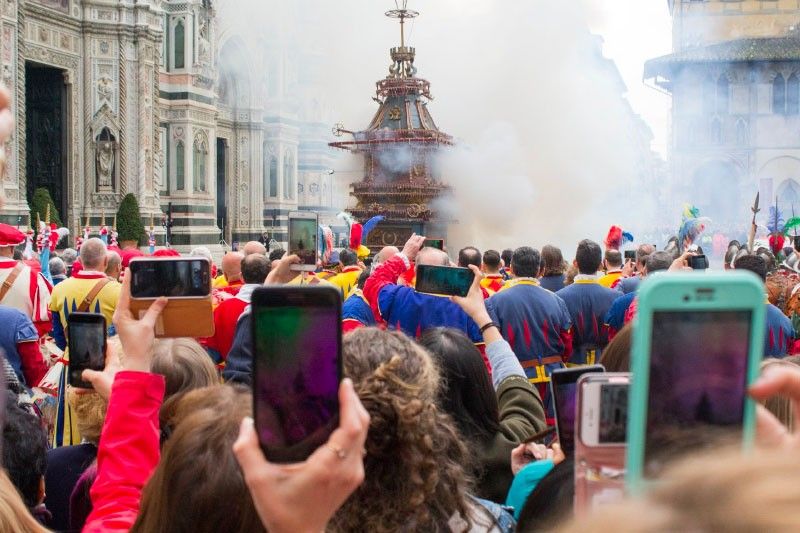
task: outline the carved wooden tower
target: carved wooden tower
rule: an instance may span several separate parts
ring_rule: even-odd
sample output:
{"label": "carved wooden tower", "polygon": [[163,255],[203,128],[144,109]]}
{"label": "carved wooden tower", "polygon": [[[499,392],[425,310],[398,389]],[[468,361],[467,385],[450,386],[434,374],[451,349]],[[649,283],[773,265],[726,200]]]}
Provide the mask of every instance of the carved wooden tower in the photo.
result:
{"label": "carved wooden tower", "polygon": [[404,28],[405,20],[417,17],[420,13],[407,9],[407,0],[396,0],[396,9],[386,13],[387,17],[399,19],[401,31],[400,46],[390,49],[392,62],[388,76],[376,83],[379,108],[366,130],[355,132],[349,131],[338,125],[333,132],[338,136],[352,134],[352,140],[331,143],[331,146],[364,155],[364,179],[353,185],[353,193],[358,205],[350,211],[359,221],[382,214],[387,220],[371,232],[366,244],[373,249],[389,245],[401,246],[412,232],[423,233],[430,237],[444,238],[446,223],[439,219],[435,203],[449,187],[442,182],[435,157],[439,151],[452,144],[452,137],[438,129],[427,107],[428,101],[432,100],[429,81],[416,77],[415,48],[406,46]]}

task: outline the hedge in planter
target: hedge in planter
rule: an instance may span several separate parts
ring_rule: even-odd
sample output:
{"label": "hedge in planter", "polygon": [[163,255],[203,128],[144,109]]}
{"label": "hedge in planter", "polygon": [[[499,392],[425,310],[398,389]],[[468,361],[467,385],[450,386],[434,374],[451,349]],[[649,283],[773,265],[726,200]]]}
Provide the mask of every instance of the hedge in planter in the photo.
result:
{"label": "hedge in planter", "polygon": [[120,205],[117,215],[117,227],[115,228],[118,233],[118,241],[135,241],[138,243],[145,237],[145,230],[141,218],[138,202],[134,194],[128,193],[123,199]]}
{"label": "hedge in planter", "polygon": [[[60,215],[47,188],[35,188],[33,196],[30,202],[31,209],[30,216],[30,226],[35,228],[37,221],[37,213],[40,219],[44,222],[47,214],[47,206],[49,205],[49,210],[50,222],[56,223],[58,228],[63,226]],[[38,227],[34,229],[38,232]]]}

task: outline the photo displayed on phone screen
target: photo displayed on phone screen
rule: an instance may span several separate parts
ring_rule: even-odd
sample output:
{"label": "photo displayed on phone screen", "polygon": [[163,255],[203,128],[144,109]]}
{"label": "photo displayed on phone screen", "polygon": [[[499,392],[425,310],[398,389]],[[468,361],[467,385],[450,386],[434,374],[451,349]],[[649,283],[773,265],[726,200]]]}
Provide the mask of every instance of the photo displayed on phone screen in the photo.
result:
{"label": "photo displayed on phone screen", "polygon": [[92,385],[83,381],[81,375],[85,369],[102,370],[105,365],[105,323],[78,322],[70,321],[68,329],[69,341],[69,361],[68,370],[69,384],[80,388],[92,388]]}
{"label": "photo displayed on phone screen", "polygon": [[656,476],[664,466],[658,454],[662,450],[668,453],[681,443],[709,444],[714,438],[741,434],[744,414],[751,317],[751,311],[662,311],[653,314],[645,454],[645,476]]}
{"label": "photo displayed on phone screen", "polygon": [[156,298],[162,296],[174,298],[181,297],[202,297],[210,294],[210,263],[204,259],[179,260],[145,260],[131,261],[130,266],[132,278],[131,283],[131,296],[135,298]]}
{"label": "photo displayed on phone screen", "polygon": [[465,297],[469,292],[475,276],[473,272],[466,268],[425,265],[418,265],[416,272],[416,282],[415,287],[418,292],[430,294],[449,295]]}
{"label": "photo displayed on phone screen", "polygon": [[338,426],[338,389],[340,376],[339,343],[340,335],[339,310],[334,307],[257,306],[253,310],[255,372],[254,377],[254,414],[260,442],[268,459],[278,462],[291,462],[302,461],[327,440],[330,434]]}
{"label": "photo displayed on phone screen", "polygon": [[316,219],[312,218],[289,218],[289,234],[290,238],[289,247],[289,255],[298,255],[303,265],[316,265],[317,252],[318,224]]}
{"label": "photo displayed on phone screen", "polygon": [[598,435],[598,444],[623,444],[626,442],[627,430],[627,412],[629,389],[629,384],[604,384],[600,389],[600,421]]}

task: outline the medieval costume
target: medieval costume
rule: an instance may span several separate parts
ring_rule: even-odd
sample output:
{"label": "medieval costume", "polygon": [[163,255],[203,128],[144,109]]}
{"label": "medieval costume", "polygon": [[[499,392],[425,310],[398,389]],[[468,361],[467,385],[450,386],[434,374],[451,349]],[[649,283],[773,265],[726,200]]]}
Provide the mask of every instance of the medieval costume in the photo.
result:
{"label": "medieval costume", "polygon": [[601,352],[608,343],[608,332],[604,319],[613,302],[620,296],[618,292],[600,285],[594,276],[579,275],[573,284],[555,293],[565,301],[572,322],[573,342],[573,352],[568,364],[575,365],[594,364],[599,361]]}

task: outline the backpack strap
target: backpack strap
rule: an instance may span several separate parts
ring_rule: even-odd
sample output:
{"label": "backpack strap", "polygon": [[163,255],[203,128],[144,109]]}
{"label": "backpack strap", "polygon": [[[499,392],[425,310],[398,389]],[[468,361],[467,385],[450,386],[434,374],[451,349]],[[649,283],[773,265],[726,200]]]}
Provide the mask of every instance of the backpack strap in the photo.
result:
{"label": "backpack strap", "polygon": [[0,287],[0,302],[2,302],[8,292],[24,268],[22,263],[17,263],[16,265],[5,280]]}
{"label": "backpack strap", "polygon": [[92,288],[81,303],[77,310],[79,312],[83,313],[88,312],[92,301],[96,298],[102,289],[112,280],[106,277],[97,282]]}

